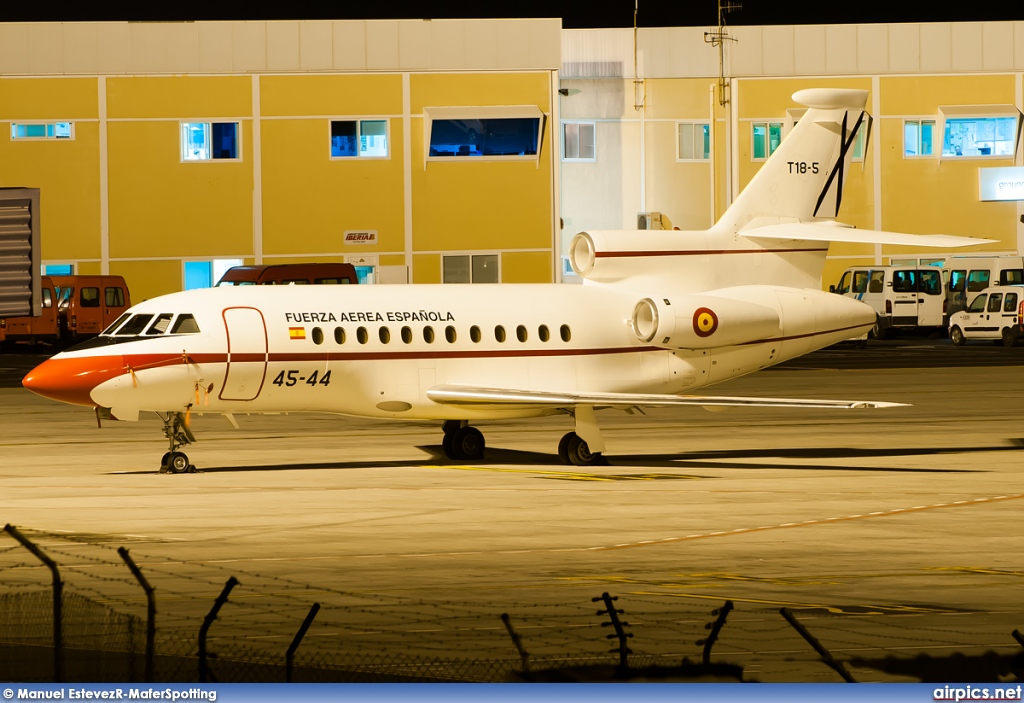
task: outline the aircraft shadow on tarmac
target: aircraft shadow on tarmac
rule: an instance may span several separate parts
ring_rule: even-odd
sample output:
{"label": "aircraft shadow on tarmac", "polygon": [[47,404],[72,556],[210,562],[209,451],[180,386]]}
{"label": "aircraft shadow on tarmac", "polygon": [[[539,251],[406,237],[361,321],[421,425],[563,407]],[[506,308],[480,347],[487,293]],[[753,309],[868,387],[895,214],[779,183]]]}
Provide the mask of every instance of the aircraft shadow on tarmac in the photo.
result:
{"label": "aircraft shadow on tarmac", "polygon": [[[811,460],[882,458],[950,454],[984,455],[989,453],[1024,450],[1024,440],[1012,440],[1012,444],[1002,446],[925,448],[887,447],[867,449],[834,447],[721,450],[665,454],[611,455],[604,466],[590,467],[596,469],[626,467],[684,470],[691,469],[741,469],[760,470],[769,469],[927,473],[960,473],[983,472],[987,469],[970,467],[960,469],[895,467],[868,465],[855,466],[820,463],[802,463],[751,461],[738,460],[776,459]],[[391,461],[353,461],[322,463],[298,463],[239,466],[202,467],[198,470],[203,473],[297,470],[334,470],[380,468],[418,468],[425,465],[448,466],[464,466],[468,464],[492,466],[518,466],[557,467],[565,472],[565,476],[551,475],[541,477],[571,479],[575,473],[589,468],[563,466],[553,454],[500,448],[488,448],[485,461],[448,460],[440,445],[418,446],[428,456],[423,459]],[[703,478],[700,476],[662,474],[660,478]],[[134,471],[118,473],[145,474],[152,471]]]}

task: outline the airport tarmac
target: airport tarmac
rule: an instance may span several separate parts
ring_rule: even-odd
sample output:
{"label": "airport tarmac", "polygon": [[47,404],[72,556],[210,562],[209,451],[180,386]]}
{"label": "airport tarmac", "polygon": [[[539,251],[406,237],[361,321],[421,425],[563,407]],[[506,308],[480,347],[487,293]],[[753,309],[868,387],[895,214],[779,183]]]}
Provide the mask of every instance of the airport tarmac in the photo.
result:
{"label": "airport tarmac", "polygon": [[[747,676],[764,681],[840,681],[777,613],[787,606],[863,681],[919,680],[915,668],[879,664],[887,657],[920,662],[925,655],[950,668],[956,657],[1013,656],[1021,651],[1010,632],[1024,627],[1024,453],[1024,379],[1015,349],[1012,365],[884,368],[828,363],[836,357],[818,356],[713,387],[713,394],[875,400],[907,403],[911,406],[873,411],[762,409],[649,409],[646,415],[599,412],[610,465],[584,468],[559,465],[554,447],[571,425],[568,417],[480,424],[488,443],[487,461],[467,465],[442,458],[439,427],[318,415],[240,416],[238,431],[222,417],[192,417],[197,443],[186,450],[201,472],[179,476],[155,473],[165,445],[156,417],[135,423],[106,422],[100,430],[91,411],[44,400],[18,388],[1,388],[0,520],[35,536],[69,566],[64,580],[130,610],[140,602],[111,549],[126,545],[157,587],[163,624],[197,626],[229,574],[249,586],[248,623],[236,636],[287,644],[297,626],[258,609],[302,613],[310,602],[336,603],[343,613],[322,617],[337,632],[358,627],[369,650],[376,640],[419,656],[517,656],[497,615],[532,623],[531,606],[565,626],[548,640],[524,634],[527,650],[602,653],[612,647],[594,616],[598,640],[579,645],[565,633],[598,608],[589,600],[607,590],[631,618],[633,652],[700,660],[703,625],[726,598],[737,605],[716,644],[715,658],[744,665]],[[0,571],[0,592],[48,576],[23,567]],[[447,627],[444,613],[464,624],[468,613],[487,627]],[[0,542],[0,567],[16,552]],[[229,638],[231,618],[216,625]]]}

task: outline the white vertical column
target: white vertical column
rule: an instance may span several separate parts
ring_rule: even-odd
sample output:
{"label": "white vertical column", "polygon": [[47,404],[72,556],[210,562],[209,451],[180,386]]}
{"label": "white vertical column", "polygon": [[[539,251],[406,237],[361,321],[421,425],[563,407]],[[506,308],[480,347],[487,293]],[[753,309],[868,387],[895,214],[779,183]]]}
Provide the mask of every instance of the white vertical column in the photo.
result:
{"label": "white vertical column", "polygon": [[[1016,253],[1019,255],[1024,253],[1024,222],[1021,221],[1024,216],[1024,201],[1018,200],[1016,204],[1016,218],[1015,222],[1016,232]],[[1016,76],[1015,87],[1015,105],[1018,110],[1024,112],[1024,73],[1017,72]],[[1024,147],[1019,143],[1015,145],[1016,156],[1014,162],[1016,166],[1021,166],[1024,162]]]}
{"label": "white vertical column", "polygon": [[98,76],[97,81],[97,89],[99,132],[99,160],[100,238],[100,273],[104,275],[109,274],[109,197],[108,174],[108,143],[107,118],[106,76]]}
{"label": "white vertical column", "polygon": [[549,101],[551,109],[549,154],[551,154],[549,162],[551,187],[552,264],[552,281],[556,283],[562,283],[562,239],[560,205],[560,151],[559,147],[560,133],[560,111],[559,74],[557,70],[552,70],[549,75]]}
{"label": "white vertical column", "polygon": [[251,90],[252,100],[252,151],[253,189],[252,193],[253,239],[253,248],[254,264],[263,264],[263,232],[262,209],[262,175],[261,140],[260,85],[260,75],[255,73],[252,77],[252,86]]}
{"label": "white vertical column", "polygon": [[402,124],[403,140],[403,172],[404,218],[403,222],[404,230],[404,256],[407,269],[408,282],[413,283],[413,242],[412,181],[411,108],[411,82],[409,73],[402,73],[402,90],[403,112]]}
{"label": "white vertical column", "polygon": [[[876,74],[872,79],[871,95],[872,95],[871,113],[873,117],[872,130],[874,134],[870,136],[873,177],[873,198],[874,204],[873,211],[874,215],[873,226],[875,230],[882,230],[882,176],[880,138],[879,134],[881,129],[880,98],[880,77]],[[874,265],[882,265],[882,245],[877,243],[874,247]]]}

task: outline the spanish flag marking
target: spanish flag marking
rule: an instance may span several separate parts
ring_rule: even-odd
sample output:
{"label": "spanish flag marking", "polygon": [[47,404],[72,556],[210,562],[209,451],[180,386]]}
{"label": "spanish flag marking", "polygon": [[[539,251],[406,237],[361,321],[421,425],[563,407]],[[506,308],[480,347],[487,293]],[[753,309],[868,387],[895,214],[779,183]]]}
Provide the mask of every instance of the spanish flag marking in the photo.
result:
{"label": "spanish flag marking", "polygon": [[292,340],[304,340],[306,337],[305,327],[289,327],[289,338]]}

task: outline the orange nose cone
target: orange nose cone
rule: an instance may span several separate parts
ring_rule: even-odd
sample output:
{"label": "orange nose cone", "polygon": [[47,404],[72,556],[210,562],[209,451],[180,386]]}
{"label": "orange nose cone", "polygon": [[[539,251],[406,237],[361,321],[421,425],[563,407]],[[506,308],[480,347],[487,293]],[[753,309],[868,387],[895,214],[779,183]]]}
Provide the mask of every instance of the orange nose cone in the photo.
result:
{"label": "orange nose cone", "polygon": [[92,357],[55,357],[44,362],[31,371],[22,381],[22,385],[27,389],[39,395],[62,402],[93,407],[97,405],[91,398],[90,393],[97,386],[107,380],[125,373],[124,363],[121,356],[96,356]]}

